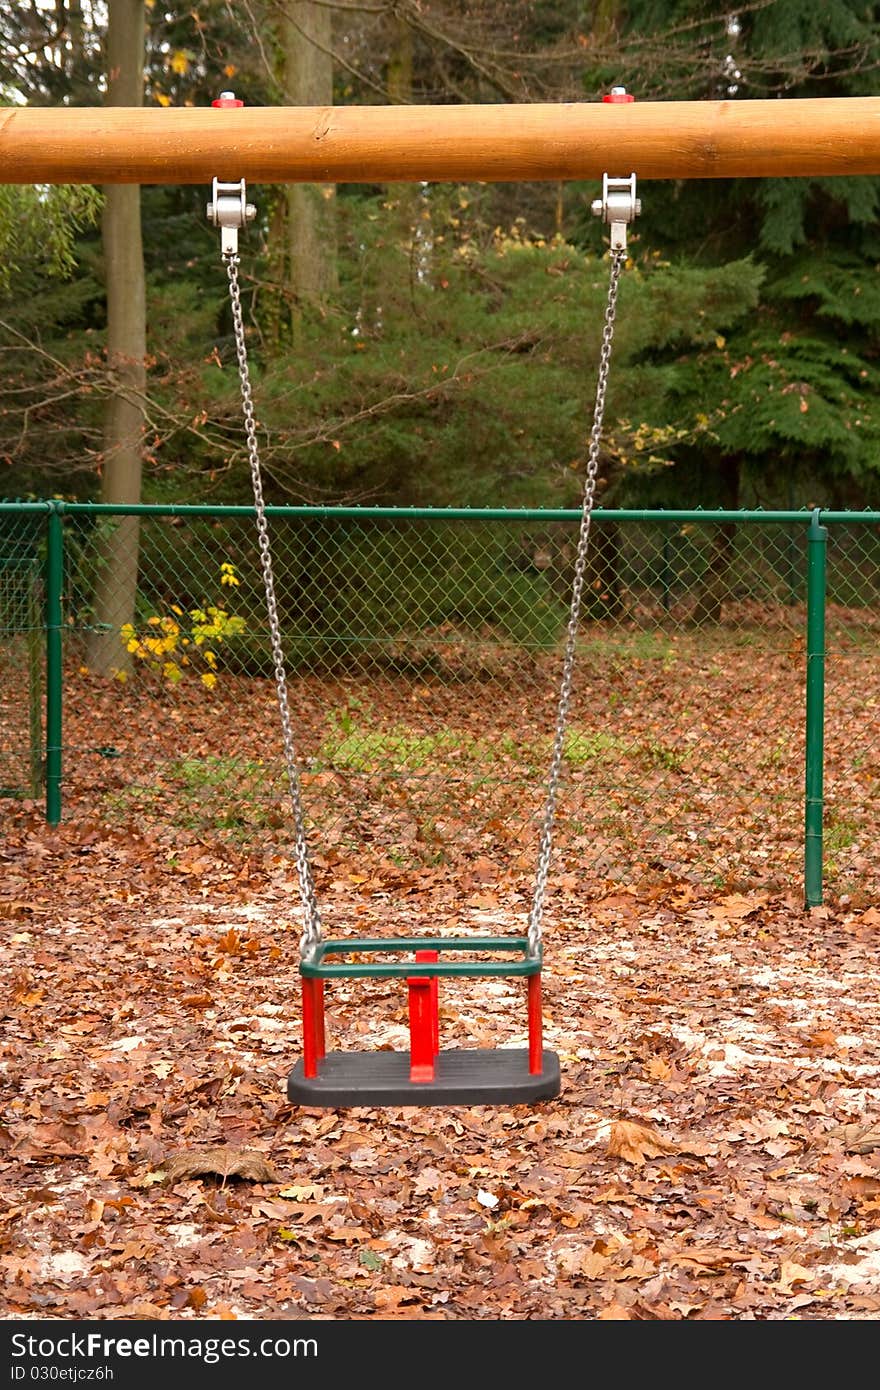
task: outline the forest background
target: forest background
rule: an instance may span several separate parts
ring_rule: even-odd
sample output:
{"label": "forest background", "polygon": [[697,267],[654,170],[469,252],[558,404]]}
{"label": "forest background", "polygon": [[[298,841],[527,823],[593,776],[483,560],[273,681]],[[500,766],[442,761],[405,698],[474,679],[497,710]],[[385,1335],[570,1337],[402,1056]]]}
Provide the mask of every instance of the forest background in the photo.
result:
{"label": "forest background", "polygon": [[[578,502],[607,274],[602,231],[590,214],[593,184],[251,187],[260,214],[243,250],[246,311],[268,495],[273,502],[562,506]],[[249,105],[591,101],[621,83],[642,100],[868,95],[877,89],[880,22],[865,0],[761,0],[726,14],[700,0],[565,1],[351,0],[161,3],[157,0],[31,0],[0,15],[0,97],[8,104],[206,105],[228,87]],[[880,297],[877,178],[646,183],[622,298],[601,483],[601,501],[618,505],[878,505]],[[201,187],[0,189],[0,495],[112,500],[246,502],[249,494],[226,284]]]}

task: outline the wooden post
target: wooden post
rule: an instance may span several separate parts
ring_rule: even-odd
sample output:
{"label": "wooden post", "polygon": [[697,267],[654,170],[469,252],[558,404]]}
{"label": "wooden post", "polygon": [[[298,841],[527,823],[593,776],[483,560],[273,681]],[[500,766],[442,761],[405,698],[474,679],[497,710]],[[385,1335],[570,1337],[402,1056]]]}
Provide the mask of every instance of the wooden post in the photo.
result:
{"label": "wooden post", "polygon": [[14,107],[0,110],[0,183],[209,183],[214,176],[263,182],[353,182],[577,180],[635,171],[640,179],[811,177],[850,174],[880,174],[880,96],[711,102],[558,103],[416,106],[135,109]]}

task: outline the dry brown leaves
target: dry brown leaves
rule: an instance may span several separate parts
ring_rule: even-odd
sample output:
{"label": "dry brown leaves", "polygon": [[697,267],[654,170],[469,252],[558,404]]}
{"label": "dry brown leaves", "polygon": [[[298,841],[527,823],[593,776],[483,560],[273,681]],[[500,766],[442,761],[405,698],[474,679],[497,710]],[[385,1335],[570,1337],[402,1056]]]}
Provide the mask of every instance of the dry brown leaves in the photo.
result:
{"label": "dry brown leaves", "polygon": [[[830,762],[835,796],[859,807],[858,837],[839,861],[853,876],[842,898],[805,916],[797,884],[799,810],[789,813],[791,769],[772,757],[782,716],[799,704],[790,662],[764,662],[759,692],[752,649],[720,654],[712,701],[647,657],[605,666],[588,693],[619,721],[614,734],[655,739],[655,752],[572,770],[547,910],[546,1039],[561,1055],[565,1089],[556,1103],[527,1108],[320,1112],[291,1108],[282,1084],[299,1051],[296,878],[286,852],[247,826],[238,843],[177,817],[167,759],[201,747],[221,754],[233,726],[268,742],[273,716],[269,686],[258,698],[188,711],[86,686],[87,701],[69,711],[72,741],[89,747],[96,721],[109,743],[129,739],[127,759],[72,763],[66,825],[50,831],[35,808],[10,811],[0,849],[4,1089],[0,1119],[0,1293],[7,1316],[82,1318],[434,1318],[664,1320],[876,1318],[880,1313],[880,1152],[880,1011],[874,986],[879,928],[875,768]],[[316,857],[318,885],[333,932],[521,931],[530,900],[534,842],[521,795],[503,776],[472,795],[445,783],[446,817],[429,822],[397,780],[386,778],[372,803],[354,775],[341,789]],[[443,1046],[522,1045],[525,1003],[515,982],[444,982],[440,998]],[[337,982],[327,991],[330,1046],[357,1049],[406,1046],[406,992],[394,982]],[[518,735],[545,713],[538,699],[462,688],[449,725],[479,733],[488,715]],[[303,682],[297,693],[313,751],[329,706],[343,706],[350,692]],[[382,689],[383,718],[402,724],[413,706],[440,710],[437,690]],[[658,765],[685,708],[698,723],[693,767]],[[148,771],[150,805],[110,816],[107,797],[124,793],[133,766]],[[606,834],[599,770],[618,779],[622,808]],[[736,757],[761,786],[762,802],[730,789]],[[671,812],[668,837],[649,833],[655,808]],[[224,786],[204,792],[212,806],[227,794]]]}

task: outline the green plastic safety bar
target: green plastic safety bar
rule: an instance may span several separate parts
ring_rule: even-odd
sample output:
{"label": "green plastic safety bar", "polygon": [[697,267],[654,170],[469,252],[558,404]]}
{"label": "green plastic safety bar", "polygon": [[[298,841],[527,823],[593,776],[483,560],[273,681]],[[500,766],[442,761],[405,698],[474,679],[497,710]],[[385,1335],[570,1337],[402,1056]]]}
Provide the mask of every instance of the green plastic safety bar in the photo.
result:
{"label": "green plastic safety bar", "polygon": [[[416,975],[423,978],[496,976],[505,977],[526,977],[540,974],[542,966],[542,952],[529,956],[528,937],[489,937],[445,938],[417,937],[401,939],[366,939],[330,940],[321,942],[310,957],[300,962],[300,973],[304,978],[317,979],[350,978],[404,978]],[[523,959],[512,961],[416,962],[412,961],[361,963],[345,962],[332,964],[325,961],[326,956],[373,953],[414,952],[422,950],[482,952],[517,952]]]}

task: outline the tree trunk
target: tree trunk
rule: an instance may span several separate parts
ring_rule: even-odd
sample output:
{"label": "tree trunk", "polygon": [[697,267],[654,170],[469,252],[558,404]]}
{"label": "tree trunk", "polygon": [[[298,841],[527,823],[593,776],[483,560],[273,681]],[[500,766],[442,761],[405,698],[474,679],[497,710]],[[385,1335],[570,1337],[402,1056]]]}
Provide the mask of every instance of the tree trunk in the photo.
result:
{"label": "tree trunk", "polygon": [[[338,273],[336,260],[335,185],[290,184],[285,191],[287,222],[287,284],[293,306],[292,317],[295,332],[301,306],[318,301],[333,293],[338,287]],[[288,104],[326,106],[333,104],[332,9],[323,3],[291,3],[286,6],[280,27],[285,97]]]}
{"label": "tree trunk", "polygon": [[[140,190],[138,185],[107,186],[102,230],[107,296],[107,364],[113,386],[105,410],[101,501],[105,503],[139,503],[141,498],[143,403],[145,387],[146,325],[145,286],[140,213]],[[131,661],[120,638],[120,627],[134,620],[138,573],[139,521],[136,517],[116,518],[100,549],[94,599],[94,631],[89,645],[88,664],[101,676],[128,669]],[[144,30],[144,0],[110,0],[106,47],[107,105],[140,106],[143,98]]]}
{"label": "tree trunk", "polygon": [[620,530],[617,523],[606,522],[593,528],[591,536],[592,553],[589,558],[585,611],[590,617],[599,618],[619,616],[622,608],[620,571],[622,562]]}
{"label": "tree trunk", "polygon": [[[389,58],[386,78],[388,103],[392,105],[404,105],[413,103],[413,36],[411,27],[402,16],[393,16],[392,45]],[[396,219],[401,237],[406,245],[412,245],[418,211],[418,186],[412,183],[388,184],[388,200],[396,209]]]}
{"label": "tree trunk", "polygon": [[67,39],[68,85],[69,96],[72,104],[89,104],[93,91],[91,84],[91,67],[85,45],[85,20],[81,0],[68,0],[64,24],[64,29]]}
{"label": "tree trunk", "polygon": [[[724,523],[718,527],[713,542],[708,566],[696,593],[696,602],[690,618],[695,623],[720,623],[723,612],[723,604],[730,591],[730,571],[734,556],[736,531],[736,523]],[[739,506],[739,484],[740,462],[737,456],[725,456],[720,459],[721,508],[732,510]]]}
{"label": "tree trunk", "polygon": [[[618,524],[606,522],[591,528],[582,602],[582,615],[584,619],[598,620],[619,615],[622,607],[620,571],[622,561],[620,531]],[[551,588],[560,602],[566,605],[570,604],[575,570],[576,544],[572,537],[564,539],[554,536],[544,538],[531,549],[531,561],[535,568],[546,571]]]}

